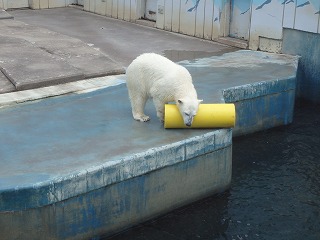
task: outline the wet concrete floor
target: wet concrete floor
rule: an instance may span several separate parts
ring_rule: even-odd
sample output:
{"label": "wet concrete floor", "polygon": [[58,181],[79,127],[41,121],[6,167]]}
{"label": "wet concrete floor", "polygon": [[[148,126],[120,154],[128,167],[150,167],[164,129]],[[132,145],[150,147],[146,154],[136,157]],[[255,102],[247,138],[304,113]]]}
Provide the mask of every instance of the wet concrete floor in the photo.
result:
{"label": "wet concrete floor", "polygon": [[315,240],[320,239],[320,170],[319,166],[320,152],[319,146],[320,138],[320,116],[319,105],[312,105],[298,102],[296,107],[294,121],[291,125],[233,139],[233,172],[231,189],[223,194],[213,196],[172,212],[160,218],[147,222],[111,238],[102,238],[112,240],[174,240],[213,239],[302,239]]}

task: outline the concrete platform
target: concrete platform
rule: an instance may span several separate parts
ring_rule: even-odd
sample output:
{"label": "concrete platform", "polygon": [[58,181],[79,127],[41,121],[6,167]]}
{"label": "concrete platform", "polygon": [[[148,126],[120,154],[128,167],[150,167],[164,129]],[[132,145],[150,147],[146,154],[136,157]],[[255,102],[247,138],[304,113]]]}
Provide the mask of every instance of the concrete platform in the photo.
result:
{"label": "concrete platform", "polygon": [[[107,234],[111,234],[195,200],[227,189],[231,181],[232,157],[232,129],[185,129],[165,130],[158,120],[152,103],[148,102],[146,111],[153,119],[145,124],[132,120],[124,74],[113,78],[113,83],[106,88],[85,93],[68,95],[15,105],[10,105],[10,101],[15,102],[14,93],[4,94],[7,100],[0,110],[0,135],[5,137],[0,139],[0,150],[2,162],[5,167],[0,169],[0,213],[1,239],[23,238],[40,239],[82,239]],[[276,126],[290,123],[292,119],[295,91],[295,77],[297,66],[297,57],[248,51],[239,51],[221,56],[181,62],[192,74],[199,97],[204,99],[206,103],[217,102],[232,102],[236,103],[237,119],[236,126],[233,131],[238,135],[244,134]]]}

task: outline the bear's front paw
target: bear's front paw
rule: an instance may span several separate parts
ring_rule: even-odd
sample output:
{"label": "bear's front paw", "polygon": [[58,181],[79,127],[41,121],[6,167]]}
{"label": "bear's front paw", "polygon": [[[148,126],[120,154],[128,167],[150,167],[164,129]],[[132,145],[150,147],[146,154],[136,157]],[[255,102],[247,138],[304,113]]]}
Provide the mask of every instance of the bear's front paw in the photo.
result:
{"label": "bear's front paw", "polygon": [[141,122],[146,122],[150,120],[150,117],[146,115],[141,115],[143,116],[135,116],[134,119]]}
{"label": "bear's front paw", "polygon": [[140,120],[140,121],[145,122],[149,121],[150,119],[150,117],[145,115],[141,117]]}

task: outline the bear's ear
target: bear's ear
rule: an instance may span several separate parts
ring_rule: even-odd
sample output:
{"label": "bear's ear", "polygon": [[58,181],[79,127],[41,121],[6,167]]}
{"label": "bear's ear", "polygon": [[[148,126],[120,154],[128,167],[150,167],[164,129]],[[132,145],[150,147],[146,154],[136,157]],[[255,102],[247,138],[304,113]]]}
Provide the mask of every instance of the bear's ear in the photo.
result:
{"label": "bear's ear", "polygon": [[203,100],[198,100],[199,105],[202,101],[203,103]]}
{"label": "bear's ear", "polygon": [[183,101],[180,99],[178,99],[178,103],[181,104],[183,104]]}

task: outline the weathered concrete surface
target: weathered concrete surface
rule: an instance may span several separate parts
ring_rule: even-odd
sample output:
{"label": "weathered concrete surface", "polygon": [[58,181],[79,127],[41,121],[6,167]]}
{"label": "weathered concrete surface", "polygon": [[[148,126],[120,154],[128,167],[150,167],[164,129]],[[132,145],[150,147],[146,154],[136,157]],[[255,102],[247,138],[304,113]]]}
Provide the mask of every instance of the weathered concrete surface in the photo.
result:
{"label": "weathered concrete surface", "polygon": [[[0,20],[0,26],[1,30],[0,35],[0,69],[17,90],[21,90],[35,88],[93,77],[107,75],[124,73],[124,68],[109,58],[100,51],[77,39],[41,28],[33,26],[14,20]],[[7,92],[9,89],[5,89],[1,92]]]}
{"label": "weathered concrete surface", "polygon": [[[62,96],[0,109],[0,137],[0,157],[5,168],[0,168],[0,226],[5,226],[1,237],[5,239],[14,236],[32,236],[33,239],[86,238],[104,233],[109,234],[157,215],[183,204],[227,188],[231,180],[231,130],[187,129],[165,130],[158,120],[152,102],[147,103],[146,111],[152,120],[146,123],[133,121],[123,74],[119,76],[112,87],[84,94]],[[297,57],[248,51],[239,51],[221,56],[180,62],[190,70],[199,96],[207,102],[235,102],[237,114],[235,133],[244,134],[283,124],[287,124],[292,120],[297,62]]]}
{"label": "weathered concrete surface", "polygon": [[[1,31],[1,34],[5,34],[1,38],[1,45],[0,53],[1,57],[0,68],[7,78],[13,83],[17,90],[29,89],[56,83],[56,84],[68,81],[76,80],[84,78],[84,74],[81,70],[69,65],[64,61],[62,61],[50,53],[42,49],[28,41],[15,37],[11,37],[10,34],[4,33],[6,31]],[[13,21],[16,26],[17,21]]]}

